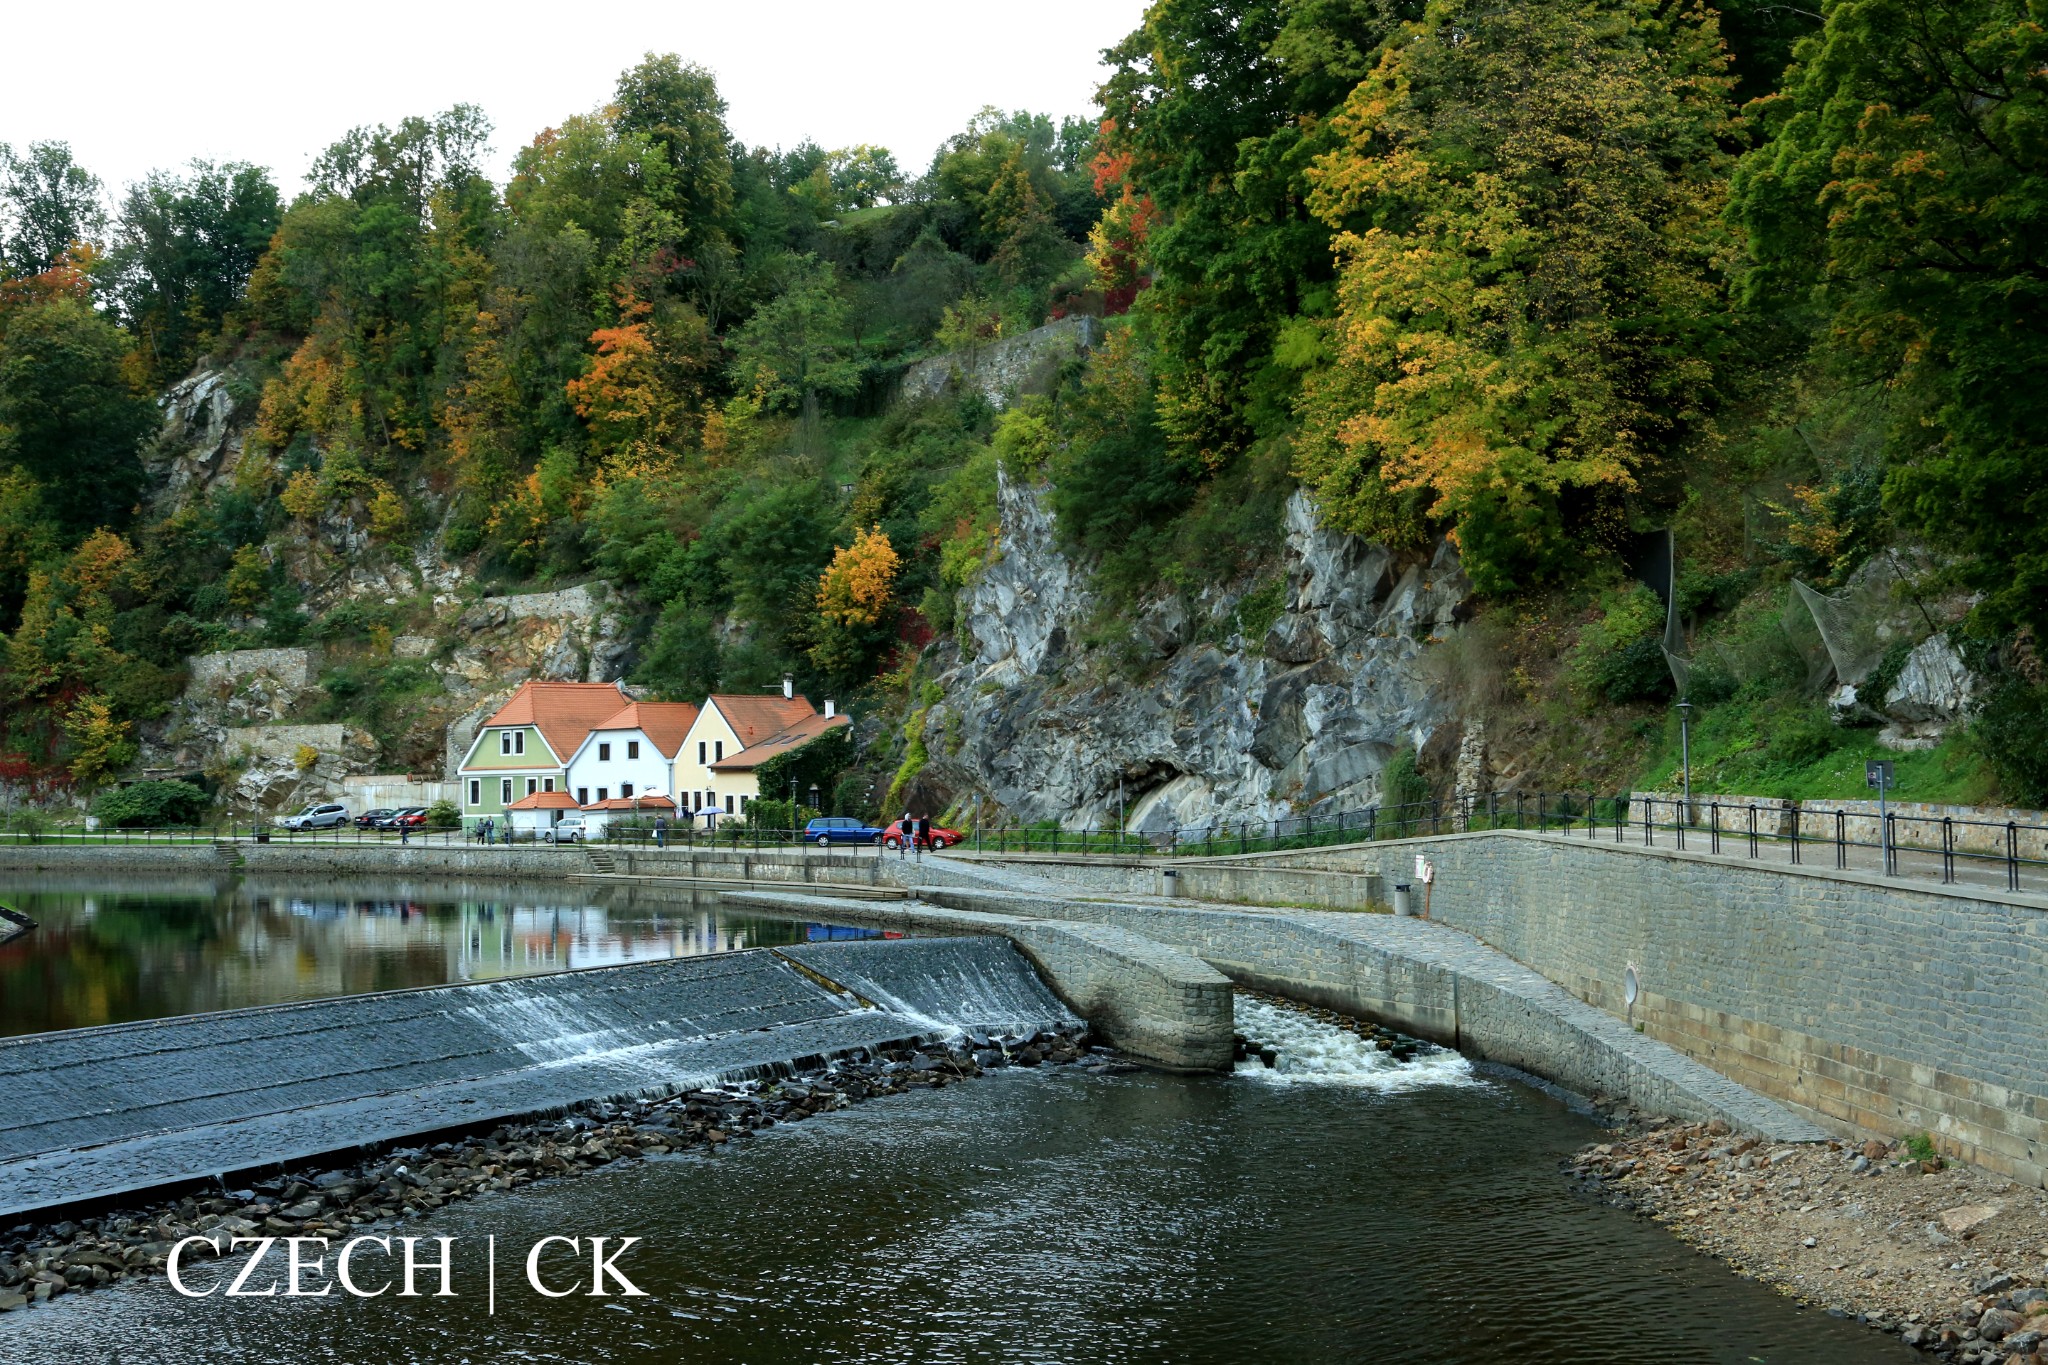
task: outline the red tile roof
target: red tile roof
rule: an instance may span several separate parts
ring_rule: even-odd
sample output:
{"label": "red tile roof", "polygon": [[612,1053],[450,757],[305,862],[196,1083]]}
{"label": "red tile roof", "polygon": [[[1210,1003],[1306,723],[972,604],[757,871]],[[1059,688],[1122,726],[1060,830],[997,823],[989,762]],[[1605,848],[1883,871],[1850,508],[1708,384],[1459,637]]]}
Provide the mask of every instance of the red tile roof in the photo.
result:
{"label": "red tile roof", "polygon": [[811,741],[830,730],[849,725],[850,719],[842,714],[829,717],[814,712],[781,731],[725,759],[708,765],[714,771],[749,771],[772,758]]}
{"label": "red tile roof", "polygon": [[619,711],[628,699],[616,684],[527,680],[480,729],[491,727],[535,726],[559,758],[565,763],[592,728]]}
{"label": "red tile roof", "polygon": [[580,808],[586,811],[657,810],[675,810],[677,805],[670,797],[659,795],[637,795],[633,797],[619,797],[589,804]]}
{"label": "red tile roof", "polygon": [[778,694],[713,694],[706,704],[714,704],[731,727],[743,748],[752,746],[817,713],[807,698],[801,695],[786,698]]}
{"label": "red tile roof", "polygon": [[673,758],[700,712],[698,705],[687,703],[633,702],[591,729],[595,731],[642,730],[664,757]]}
{"label": "red tile roof", "polygon": [[507,811],[555,809],[577,809],[577,803],[571,795],[564,791],[537,791],[522,798],[507,807]]}

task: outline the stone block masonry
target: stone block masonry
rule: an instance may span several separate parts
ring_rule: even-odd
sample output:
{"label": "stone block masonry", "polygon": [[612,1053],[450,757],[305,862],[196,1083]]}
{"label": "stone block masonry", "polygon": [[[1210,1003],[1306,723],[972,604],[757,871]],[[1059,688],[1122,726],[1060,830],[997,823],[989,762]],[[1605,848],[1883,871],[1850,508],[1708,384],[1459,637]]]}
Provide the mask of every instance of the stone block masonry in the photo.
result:
{"label": "stone block masonry", "polygon": [[[2048,899],[1624,844],[1534,833],[1490,832],[1359,846],[1349,852],[1355,866],[1406,872],[1421,852],[1437,867],[1431,914],[1536,970],[1576,998],[1613,1016],[1627,1018],[1626,972],[1633,965],[1641,987],[1633,1015],[1649,1035],[1761,1093],[1792,1104],[1838,1131],[1895,1137],[1926,1131],[1951,1156],[2031,1184],[2048,1183]],[[1314,850],[1326,866],[1343,866],[1344,850]]]}

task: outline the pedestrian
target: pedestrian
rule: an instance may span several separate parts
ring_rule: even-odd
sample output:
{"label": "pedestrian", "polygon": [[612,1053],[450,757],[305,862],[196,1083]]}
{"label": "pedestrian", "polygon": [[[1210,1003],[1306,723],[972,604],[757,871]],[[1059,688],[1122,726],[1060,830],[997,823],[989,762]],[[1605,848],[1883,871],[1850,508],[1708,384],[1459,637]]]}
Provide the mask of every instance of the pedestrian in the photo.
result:
{"label": "pedestrian", "polygon": [[658,848],[666,848],[665,839],[667,827],[665,817],[657,814],[654,823],[654,834],[655,842]]}
{"label": "pedestrian", "polygon": [[402,845],[409,844],[409,837],[411,826],[409,821],[402,820],[400,825],[401,841]]}
{"label": "pedestrian", "polygon": [[909,846],[914,838],[914,822],[910,811],[906,810],[898,824],[898,850],[900,859],[908,856]]}
{"label": "pedestrian", "polygon": [[922,855],[928,835],[929,822],[926,817],[920,816],[913,821],[913,836],[912,841],[917,851],[917,859],[921,862]]}

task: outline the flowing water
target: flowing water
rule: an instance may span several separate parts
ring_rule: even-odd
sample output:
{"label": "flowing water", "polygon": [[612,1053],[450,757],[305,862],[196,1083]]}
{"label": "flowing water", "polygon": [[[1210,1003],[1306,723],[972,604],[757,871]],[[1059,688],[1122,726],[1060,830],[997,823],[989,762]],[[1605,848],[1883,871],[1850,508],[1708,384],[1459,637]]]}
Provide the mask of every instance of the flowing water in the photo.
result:
{"label": "flowing water", "polygon": [[127,880],[0,873],[0,902],[38,920],[39,928],[0,945],[0,1036],[131,1021],[250,1006],[802,942],[823,932],[817,927],[722,910],[714,898],[652,897],[635,888],[590,888],[559,881],[536,883],[328,879],[317,882],[168,876]]}
{"label": "flowing water", "polygon": [[[1301,1015],[1243,999],[1245,1026],[1280,1055],[1227,1077],[1191,1078],[1013,1069],[955,1086],[885,1099],[770,1131],[718,1154],[660,1158],[459,1204],[402,1227],[407,1235],[454,1238],[454,1297],[225,1298],[231,1264],[201,1265],[187,1285],[211,1296],[181,1299],[163,1280],[133,1282],[0,1318],[0,1360],[157,1362],[818,1361],[1512,1361],[1527,1365],[1665,1362],[1901,1363],[1916,1357],[1892,1340],[1792,1304],[1569,1186],[1559,1162],[1598,1130],[1546,1094],[1430,1050],[1405,1065]],[[643,1238],[614,1262],[646,1297],[540,1297],[524,1281],[528,1249],[548,1237]],[[544,1285],[586,1288],[591,1268],[554,1243],[541,1252]],[[375,1289],[388,1265],[374,1250],[356,1259],[356,1283]],[[284,1275],[280,1253],[253,1271],[245,1287],[259,1290]],[[332,1283],[332,1259],[304,1287]]]}

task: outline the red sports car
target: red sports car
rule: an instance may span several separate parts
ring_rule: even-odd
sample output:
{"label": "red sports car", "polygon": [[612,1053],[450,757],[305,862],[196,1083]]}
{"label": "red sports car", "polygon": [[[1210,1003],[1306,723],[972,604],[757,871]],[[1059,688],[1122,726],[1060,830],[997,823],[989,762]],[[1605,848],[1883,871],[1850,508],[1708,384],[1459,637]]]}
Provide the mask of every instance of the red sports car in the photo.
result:
{"label": "red sports car", "polygon": [[[919,838],[919,846],[941,849],[959,843],[964,836],[957,830],[934,825],[930,830],[930,839]],[[884,832],[882,842],[889,850],[903,847],[904,839],[901,820],[891,823]]]}

